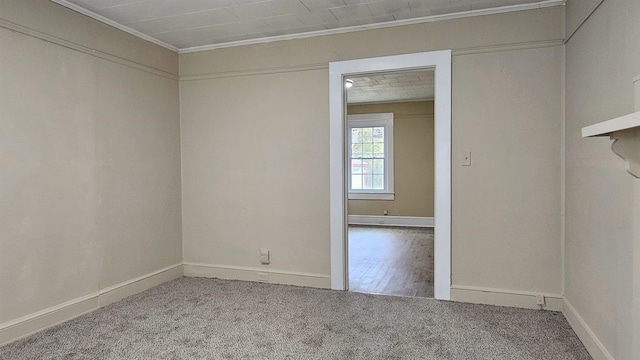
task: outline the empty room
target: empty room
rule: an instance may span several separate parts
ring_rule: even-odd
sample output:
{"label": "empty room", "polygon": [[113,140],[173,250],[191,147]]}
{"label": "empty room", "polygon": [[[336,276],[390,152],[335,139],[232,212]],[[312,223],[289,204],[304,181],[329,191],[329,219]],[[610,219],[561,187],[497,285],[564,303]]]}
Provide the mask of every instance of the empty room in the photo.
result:
{"label": "empty room", "polygon": [[349,170],[347,174],[348,238],[348,276],[349,290],[367,293],[434,298],[434,132],[434,70],[410,70],[368,74],[353,76],[345,80],[348,133],[347,150]]}
{"label": "empty room", "polygon": [[[640,359],[640,3],[636,0],[183,0],[0,0],[0,359]],[[375,98],[374,83],[409,88],[410,97]],[[353,228],[380,234],[383,229],[394,229],[394,247],[383,246],[378,235],[359,242]],[[355,282],[359,274],[379,288],[361,290]],[[357,261],[358,251],[376,256]]]}

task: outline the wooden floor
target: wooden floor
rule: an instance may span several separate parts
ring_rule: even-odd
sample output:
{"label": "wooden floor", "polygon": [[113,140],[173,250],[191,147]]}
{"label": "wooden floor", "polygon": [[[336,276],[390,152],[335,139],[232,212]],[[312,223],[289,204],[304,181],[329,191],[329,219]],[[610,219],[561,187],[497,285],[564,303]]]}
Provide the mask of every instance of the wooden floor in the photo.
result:
{"label": "wooden floor", "polygon": [[434,241],[433,228],[382,227],[376,226],[349,226],[349,290],[359,292],[406,296],[433,297]]}

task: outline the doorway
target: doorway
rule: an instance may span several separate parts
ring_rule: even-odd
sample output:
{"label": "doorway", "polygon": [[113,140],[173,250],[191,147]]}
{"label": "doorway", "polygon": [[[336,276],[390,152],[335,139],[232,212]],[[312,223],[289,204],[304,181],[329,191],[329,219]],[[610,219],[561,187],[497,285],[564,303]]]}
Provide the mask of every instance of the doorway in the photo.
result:
{"label": "doorway", "polygon": [[347,77],[364,74],[405,70],[432,69],[435,71],[435,101],[434,105],[435,143],[435,201],[434,212],[435,216],[434,249],[434,294],[436,299],[448,300],[450,296],[451,270],[451,141],[451,50],[440,51],[334,62],[330,63],[330,193],[331,249],[331,288],[338,290],[348,290],[347,194],[346,190],[347,178],[347,165],[345,160],[347,127],[346,120],[345,81]]}
{"label": "doorway", "polygon": [[345,80],[347,107],[347,198],[348,230],[347,235],[348,253],[348,290],[358,292],[402,296],[409,296],[433,298],[433,270],[434,262],[433,231],[434,207],[434,69],[420,69],[370,73],[350,77]]}

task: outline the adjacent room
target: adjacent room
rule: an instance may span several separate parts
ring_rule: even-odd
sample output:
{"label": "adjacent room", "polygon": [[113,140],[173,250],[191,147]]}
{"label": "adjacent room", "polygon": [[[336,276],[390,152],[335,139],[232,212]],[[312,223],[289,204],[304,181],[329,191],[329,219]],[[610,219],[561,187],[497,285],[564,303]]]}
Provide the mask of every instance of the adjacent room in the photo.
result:
{"label": "adjacent room", "polygon": [[373,73],[350,77],[346,82],[346,91],[348,134],[348,163],[350,167],[347,184],[348,200],[348,223],[349,291],[405,296],[434,297],[434,230],[434,69],[415,70]]}
{"label": "adjacent room", "polygon": [[[360,0],[184,0],[0,0],[0,359],[129,359],[133,358],[338,359],[640,359],[640,20],[640,2],[633,0]],[[377,85],[400,84],[393,98],[364,99]],[[438,57],[438,66],[397,66],[394,59]],[[356,63],[377,64],[357,71],[335,72]]]}

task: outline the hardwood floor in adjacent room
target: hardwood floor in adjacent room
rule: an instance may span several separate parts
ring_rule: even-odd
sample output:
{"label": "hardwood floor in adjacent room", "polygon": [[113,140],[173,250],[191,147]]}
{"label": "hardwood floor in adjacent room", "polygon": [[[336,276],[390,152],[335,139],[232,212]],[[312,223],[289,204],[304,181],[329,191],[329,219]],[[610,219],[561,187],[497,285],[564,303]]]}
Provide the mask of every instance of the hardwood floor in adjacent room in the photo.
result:
{"label": "hardwood floor in adjacent room", "polygon": [[358,226],[350,225],[348,237],[349,249],[349,290],[357,292],[420,297],[433,297],[434,241],[434,233],[432,228],[383,227],[377,226]]}

